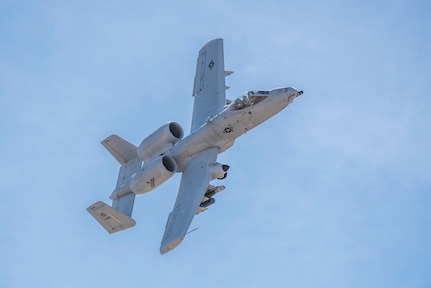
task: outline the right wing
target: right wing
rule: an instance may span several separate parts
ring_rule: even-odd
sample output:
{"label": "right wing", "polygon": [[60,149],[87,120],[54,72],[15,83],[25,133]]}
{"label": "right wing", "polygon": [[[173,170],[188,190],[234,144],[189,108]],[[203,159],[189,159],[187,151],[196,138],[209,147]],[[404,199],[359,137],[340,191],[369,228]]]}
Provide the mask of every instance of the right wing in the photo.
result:
{"label": "right wing", "polygon": [[209,182],[212,180],[213,172],[211,169],[210,165],[215,163],[218,153],[218,148],[210,148],[210,149],[203,151],[190,160],[183,173],[179,190],[173,210],[169,215],[161,245],[160,252],[162,254],[168,252],[176,247],[182,242],[204,196],[207,190]]}
{"label": "right wing", "polygon": [[194,100],[193,118],[192,119],[191,132],[195,131],[198,128],[210,117],[214,116],[223,109],[226,103],[225,92],[225,79],[223,45],[223,39],[216,39],[207,43],[199,52],[196,69],[193,92]]}

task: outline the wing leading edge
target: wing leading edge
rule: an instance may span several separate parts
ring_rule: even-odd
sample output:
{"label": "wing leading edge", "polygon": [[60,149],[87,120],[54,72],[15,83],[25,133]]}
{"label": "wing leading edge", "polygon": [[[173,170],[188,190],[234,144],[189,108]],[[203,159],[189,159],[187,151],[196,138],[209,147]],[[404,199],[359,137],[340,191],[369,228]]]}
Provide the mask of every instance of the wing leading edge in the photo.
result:
{"label": "wing leading edge", "polygon": [[218,153],[218,148],[210,148],[210,149],[203,151],[190,160],[183,173],[179,190],[173,210],[169,215],[161,245],[160,252],[162,254],[168,252],[178,246],[183,240],[206,191],[209,183],[212,179],[213,172],[211,169],[211,164],[215,163]]}

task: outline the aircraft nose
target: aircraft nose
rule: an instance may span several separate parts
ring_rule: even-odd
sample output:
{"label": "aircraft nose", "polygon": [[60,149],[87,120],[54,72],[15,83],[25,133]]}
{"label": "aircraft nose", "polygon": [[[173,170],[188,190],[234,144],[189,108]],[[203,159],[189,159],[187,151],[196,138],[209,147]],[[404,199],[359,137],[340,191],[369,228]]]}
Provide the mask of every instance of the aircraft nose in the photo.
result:
{"label": "aircraft nose", "polygon": [[291,95],[293,94],[291,93],[295,93],[295,97],[297,97],[303,94],[303,91],[301,90],[298,91],[296,88],[290,87],[289,87],[287,91],[288,94]]}
{"label": "aircraft nose", "polygon": [[291,100],[293,96],[294,99],[295,98],[303,94],[303,91],[301,90],[297,90],[296,88],[292,87],[284,87],[282,88],[274,89],[274,98],[272,99],[279,99],[283,101]]}

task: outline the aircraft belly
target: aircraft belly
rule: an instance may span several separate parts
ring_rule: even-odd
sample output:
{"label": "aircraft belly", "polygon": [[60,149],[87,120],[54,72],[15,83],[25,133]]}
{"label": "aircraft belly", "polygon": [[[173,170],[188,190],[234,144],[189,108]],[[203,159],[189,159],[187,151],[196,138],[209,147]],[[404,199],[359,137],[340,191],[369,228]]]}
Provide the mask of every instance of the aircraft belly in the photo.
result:
{"label": "aircraft belly", "polygon": [[274,114],[278,112],[268,111],[269,105],[265,107],[252,107],[238,111],[231,111],[225,110],[212,119],[211,119],[200,128],[177,144],[174,148],[172,154],[177,163],[177,172],[182,172],[191,158],[198,153],[207,149],[214,147],[219,148],[219,153],[223,152],[233,145],[235,139],[257,126],[269,118]]}
{"label": "aircraft belly", "polygon": [[232,141],[238,137],[252,129],[264,121],[259,121],[260,117],[255,117],[257,116],[252,106],[251,108],[233,112],[227,112],[223,119],[225,121],[221,121],[215,125],[216,134],[220,137]]}
{"label": "aircraft belly", "polygon": [[233,141],[228,137],[224,137],[217,134],[214,128],[214,123],[210,123],[205,125],[200,128],[194,133],[179,143],[174,149],[172,155],[176,161],[177,165],[177,172],[182,172],[192,158],[192,157],[201,152],[210,148],[217,147],[221,153],[222,152],[232,145],[229,143]]}

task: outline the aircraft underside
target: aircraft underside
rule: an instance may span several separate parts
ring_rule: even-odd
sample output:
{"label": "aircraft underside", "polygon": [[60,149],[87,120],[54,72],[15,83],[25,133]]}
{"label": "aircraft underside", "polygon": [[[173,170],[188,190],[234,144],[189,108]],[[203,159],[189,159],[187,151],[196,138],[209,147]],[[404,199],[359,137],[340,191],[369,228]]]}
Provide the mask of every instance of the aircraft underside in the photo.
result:
{"label": "aircraft underside", "polygon": [[91,215],[111,234],[134,226],[136,222],[131,217],[136,195],[147,193],[155,189],[177,173],[183,173],[178,194],[172,210],[168,217],[159,253],[163,254],[177,247],[183,240],[195,215],[203,212],[215,203],[214,196],[226,188],[222,185],[213,185],[209,183],[216,179],[222,180],[226,177],[229,166],[217,162],[217,156],[232,146],[237,138],[246,133],[282,110],[303,92],[290,87],[285,87],[269,90],[255,90],[249,91],[233,101],[227,101],[225,94],[225,77],[233,73],[224,69],[223,39],[215,39],[203,46],[199,53],[193,90],[194,104],[191,133],[183,139],[184,134],[181,126],[175,122],[170,122],[162,126],[143,140],[138,147],[116,135],[111,135],[102,141],[103,145],[120,164],[120,169],[116,186],[110,197],[112,206],[99,201],[87,208]]}

